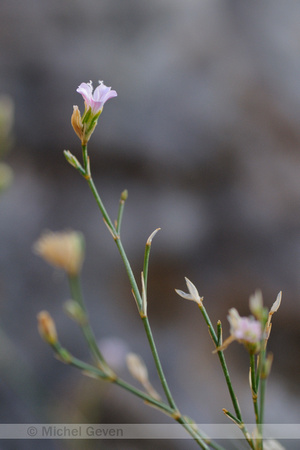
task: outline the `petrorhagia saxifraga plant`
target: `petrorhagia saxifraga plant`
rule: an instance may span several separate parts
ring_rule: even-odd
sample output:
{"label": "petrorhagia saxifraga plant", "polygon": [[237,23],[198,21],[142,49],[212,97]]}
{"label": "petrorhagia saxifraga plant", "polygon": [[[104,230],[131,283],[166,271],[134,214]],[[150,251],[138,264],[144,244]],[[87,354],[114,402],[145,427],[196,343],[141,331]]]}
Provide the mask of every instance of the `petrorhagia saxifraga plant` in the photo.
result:
{"label": "petrorhagia saxifraga plant", "polygon": [[[49,313],[44,311],[38,314],[38,325],[41,336],[49,343],[60,360],[82,370],[84,374],[113,383],[142,399],[147,404],[156,408],[182,425],[199,446],[203,449],[223,449],[223,447],[207,437],[188,416],[182,414],[176,404],[166,379],[153,336],[147,312],[147,290],[149,258],[153,238],[159,229],[155,230],[146,241],[140,288],[133,272],[121,239],[121,226],[124,208],[128,194],[125,189],[120,196],[117,218],[114,222],[108,214],[92,178],[87,145],[96,126],[104,105],[110,99],[117,96],[116,92],[101,82],[93,92],[92,82],[80,84],[77,91],[84,98],[85,108],[82,117],[78,106],[74,106],[71,123],[75,132],[81,141],[82,153],[82,163],[68,150],[64,151],[65,158],[86,180],[99,208],[104,221],[118,249],[126,270],[131,288],[146,334],[164,394],[165,400],[159,395],[148,379],[148,371],[140,356],[132,353],[127,355],[127,365],[130,373],[141,385],[143,389],[139,389],[118,376],[108,364],[99,347],[93,331],[90,325],[80,282],[81,267],[84,259],[84,245],[81,233],[70,231],[44,234],[35,244],[34,250],[49,263],[64,270],[69,278],[71,297],[65,304],[65,310],[71,318],[77,322],[84,335],[93,359],[92,363],[85,362],[75,357],[60,344],[54,322]],[[271,317],[278,308],[281,298],[280,294],[270,311],[263,307],[261,295],[258,291],[250,300],[250,308],[254,318],[240,317],[236,309],[229,310],[230,337],[222,343],[222,328],[220,320],[215,329],[204,306],[203,301],[193,283],[186,278],[188,293],[179,290],[175,291],[182,297],[197,303],[208,327],[215,348],[214,352],[218,355],[232,402],[234,413],[224,409],[224,413],[240,428],[251,449],[263,449],[263,420],[266,379],[270,371],[272,357],[265,351],[271,328]],[[250,383],[257,428],[252,436],[244,423],[238,401],[232,385],[223,350],[234,340],[243,343],[249,353],[250,359]]]}

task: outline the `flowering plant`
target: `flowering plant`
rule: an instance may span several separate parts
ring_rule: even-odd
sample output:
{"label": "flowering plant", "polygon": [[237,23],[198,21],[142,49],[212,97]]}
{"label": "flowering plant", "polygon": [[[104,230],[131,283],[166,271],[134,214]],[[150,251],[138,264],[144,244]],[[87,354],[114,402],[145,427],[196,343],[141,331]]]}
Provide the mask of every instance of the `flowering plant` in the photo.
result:
{"label": "flowering plant", "polygon": [[71,122],[74,129],[79,138],[80,138],[83,145],[87,144],[97,124],[98,119],[103,109],[104,104],[111,98],[116,97],[117,93],[109,87],[105,86],[101,80],[93,93],[93,88],[91,80],[89,83],[81,83],[77,90],[83,97],[85,102],[85,110],[82,118],[77,105],[73,106],[73,114],[71,118]]}
{"label": "flowering plant", "polygon": [[[65,310],[79,325],[85,337],[93,359],[93,363],[88,363],[78,359],[62,346],[53,320],[48,312],[43,311],[38,314],[38,326],[41,336],[49,343],[60,360],[82,370],[86,374],[115,384],[145,401],[145,403],[156,408],[161,412],[171,417],[182,426],[202,449],[220,449],[224,448],[204,434],[189,417],[181,413],[167,382],[153,336],[147,312],[147,290],[149,259],[152,241],[159,228],[151,234],[146,242],[143,267],[141,271],[141,288],[139,288],[121,239],[121,227],[124,208],[128,193],[123,191],[120,198],[117,220],[113,221],[108,214],[92,178],[87,146],[89,140],[96,126],[104,105],[110,99],[117,96],[116,92],[101,82],[93,93],[92,82],[80,84],[77,90],[83,97],[85,104],[85,110],[82,117],[77,106],[74,106],[71,122],[75,132],[81,140],[82,152],[82,163],[68,150],[63,151],[66,159],[86,180],[92,192],[105,223],[118,249],[126,270],[139,314],[142,321],[164,393],[166,399],[162,399],[150,382],[147,369],[141,357],[131,353],[127,355],[127,363],[130,373],[141,385],[143,389],[138,389],[123,379],[111,368],[98,345],[93,331],[89,322],[80,284],[80,273],[84,255],[83,239],[80,233],[71,231],[60,233],[48,233],[40,238],[35,245],[35,251],[49,263],[64,270],[69,278],[71,298],[65,305]],[[250,299],[250,309],[253,317],[241,317],[235,308],[231,308],[229,312],[230,335],[223,343],[221,320],[214,328],[208,313],[195,285],[186,277],[187,293],[176,288],[178,295],[197,304],[206,323],[214,346],[214,351],[218,356],[232,403],[233,412],[223,408],[224,414],[236,424],[243,434],[248,446],[254,450],[264,449],[263,426],[266,380],[271,370],[272,356],[267,351],[267,343],[270,335],[272,315],[278,310],[281,300],[281,292],[269,312],[263,305],[261,293],[257,292]],[[250,385],[256,424],[256,431],[252,435],[244,422],[238,400],[233,387],[226,361],[224,351],[233,340],[242,343],[249,354],[250,362]]]}

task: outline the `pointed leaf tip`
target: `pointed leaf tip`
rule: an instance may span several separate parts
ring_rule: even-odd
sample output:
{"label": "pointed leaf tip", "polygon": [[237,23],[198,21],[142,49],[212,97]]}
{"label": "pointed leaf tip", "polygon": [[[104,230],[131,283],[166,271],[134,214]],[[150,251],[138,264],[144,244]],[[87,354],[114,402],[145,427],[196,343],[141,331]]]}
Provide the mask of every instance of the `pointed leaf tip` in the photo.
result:
{"label": "pointed leaf tip", "polygon": [[157,228],[157,229],[153,231],[147,240],[147,245],[151,245],[152,241],[154,237],[157,233],[157,232],[161,230],[161,228]]}
{"label": "pointed leaf tip", "polygon": [[270,310],[270,314],[276,313],[279,308],[281,303],[282,297],[282,291],[280,291],[277,296],[277,297]]}

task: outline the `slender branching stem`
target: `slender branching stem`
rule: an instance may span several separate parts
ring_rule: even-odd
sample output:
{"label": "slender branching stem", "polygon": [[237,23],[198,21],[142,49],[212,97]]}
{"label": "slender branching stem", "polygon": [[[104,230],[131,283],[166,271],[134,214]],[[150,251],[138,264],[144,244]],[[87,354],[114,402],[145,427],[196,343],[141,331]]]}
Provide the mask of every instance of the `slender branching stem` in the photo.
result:
{"label": "slender branching stem", "polygon": [[198,444],[202,449],[207,450],[211,447],[217,450],[224,450],[223,447],[219,446],[205,437],[194,427],[183,418],[177,409],[174,409],[164,402],[156,399],[120,378],[115,375],[111,376],[111,373],[108,374],[99,368],[93,366],[85,362],[84,362],[70,354],[67,350],[63,348],[59,342],[55,342],[52,346],[56,354],[63,362],[79,369],[85,374],[97,378],[105,380],[119,386],[144,401],[148,404],[156,408],[165,414],[175,419],[178,423],[182,425],[190,435]]}
{"label": "slender branching stem", "polygon": [[[238,401],[233,388],[228,368],[226,362],[224,353],[222,350],[218,350],[218,355],[222,369],[228,389],[235,412],[236,418],[231,415],[236,422],[240,424],[239,426],[251,448],[254,448],[254,445],[249,433],[243,421],[241,412]],[[220,343],[221,337],[221,327],[219,324],[217,329],[218,335],[216,333],[210,319],[205,307],[202,302],[199,305],[201,312],[208,327],[211,337],[216,348],[217,349]]]}
{"label": "slender branching stem", "polygon": [[[202,436],[200,431],[190,424],[180,413],[176,405],[170,390],[161,364],[149,322],[148,316],[141,316],[159,377],[168,402],[168,405],[155,399],[130,385],[116,376],[109,378],[109,375],[70,356],[69,363],[81,369],[99,376],[101,378],[105,378],[129,391],[172,417],[186,429],[202,449],[206,450],[210,447],[219,450],[223,449],[212,441]],[[102,215],[105,223],[113,237],[122,259],[140,312],[142,311],[142,297],[130,264],[123,246],[120,236],[120,229],[123,212],[123,203],[119,205],[118,219],[115,226],[107,212],[95,185],[91,175],[89,158],[87,149],[87,145],[82,145],[84,173],[80,172],[87,181]],[[83,329],[83,330],[93,353],[99,358],[103,358],[97,346],[100,355],[97,354],[97,350],[94,346],[95,342],[91,328]],[[85,310],[81,293],[77,286],[78,281],[70,280],[71,290],[73,290],[73,295],[80,305]],[[149,259],[149,253],[147,248],[144,263],[144,267],[146,275],[145,284],[147,284],[147,276]]]}
{"label": "slender branching stem", "polygon": [[111,376],[111,374],[108,374],[99,368],[80,360],[72,355],[62,347],[59,343],[55,343],[53,347],[56,353],[62,361],[79,369],[85,373],[95,377],[103,379],[118,385],[138,397],[158,408],[162,411],[171,416],[174,411],[166,403],[157,400],[152,397],[148,394],[136,388],[115,375],[116,376]]}
{"label": "slender branching stem", "polygon": [[[111,231],[113,236],[115,235],[115,242],[119,251],[127,272],[127,273],[133,292],[140,309],[142,305],[142,299],[130,264],[125,251],[120,237],[117,233],[113,224],[107,212],[99,195],[96,187],[93,181],[91,174],[89,174],[87,181],[92,192],[97,202],[99,208],[104,219]],[[153,356],[161,383],[170,406],[176,410],[176,406],[172,396],[165,377],[160,360],[156,347],[149,322],[148,318],[144,316],[143,321],[149,343]],[[83,145],[83,153],[87,155],[87,147]],[[88,156],[86,156],[84,160],[88,161]]]}
{"label": "slender branching stem", "polygon": [[259,418],[260,418],[258,426],[258,430],[260,438],[259,445],[259,450],[263,450],[263,430],[264,410],[264,402],[265,398],[266,382],[267,381],[265,377],[264,376],[261,380],[260,385],[260,413]]}
{"label": "slender branching stem", "polygon": [[120,234],[123,215],[125,203],[126,198],[127,200],[127,194],[128,196],[127,190],[126,190],[122,192],[119,204],[118,216],[116,224],[116,231],[119,236]]}
{"label": "slender branching stem", "polygon": [[142,318],[142,319],[148,340],[151,350],[155,363],[160,380],[166,396],[169,404],[174,410],[177,410],[177,407],[171,393],[163,371],[154,340],[149,322],[148,317],[147,317]]}
{"label": "slender branching stem", "polygon": [[146,244],[144,256],[143,273],[144,279],[145,291],[147,292],[148,275],[149,263],[150,252],[151,248],[151,244],[150,244],[147,242]]}
{"label": "slender branching stem", "polygon": [[263,432],[264,410],[265,393],[266,387],[266,376],[265,372],[266,354],[266,349],[264,345],[261,345],[261,350],[259,356],[259,363],[258,367],[259,375],[259,413],[258,430],[258,434],[260,438],[258,441],[258,450],[263,450],[263,438],[262,440]]}
{"label": "slender branching stem", "polygon": [[251,383],[252,397],[256,422],[256,424],[258,424],[260,419],[259,415],[258,406],[258,401],[257,403],[258,398],[258,394],[256,382],[256,363],[255,354],[251,353],[250,354],[250,373]]}
{"label": "slender branching stem", "polygon": [[[218,355],[221,365],[226,382],[232,402],[236,415],[239,421],[242,421],[242,417],[240,409],[237,398],[234,392],[231,380],[223,351],[217,351]],[[208,314],[203,304],[199,305],[202,314],[207,325],[212,339],[214,343],[216,348],[218,347],[219,341],[218,337],[215,331]]]}
{"label": "slender branching stem", "polygon": [[86,320],[80,322],[79,324],[81,328],[95,361],[101,364],[105,363],[104,358],[100,351],[94,334],[87,316],[86,306],[83,298],[80,284],[80,280],[78,276],[69,276],[69,283],[72,299],[76,301],[79,305],[83,312]]}

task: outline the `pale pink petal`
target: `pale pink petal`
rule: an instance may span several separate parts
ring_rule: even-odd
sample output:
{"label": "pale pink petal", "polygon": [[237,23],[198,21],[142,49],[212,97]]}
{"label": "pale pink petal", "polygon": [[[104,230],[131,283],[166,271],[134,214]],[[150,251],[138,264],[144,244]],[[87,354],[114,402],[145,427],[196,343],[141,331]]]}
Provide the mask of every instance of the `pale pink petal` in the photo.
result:
{"label": "pale pink petal", "polygon": [[87,83],[81,83],[79,87],[77,88],[77,92],[82,95],[88,108],[90,107],[93,113],[96,114],[100,112],[103,108],[105,102],[111,98],[118,96],[115,90],[111,91],[111,87],[108,87],[101,82],[100,83],[93,92],[92,82]]}
{"label": "pale pink petal", "polygon": [[90,103],[92,99],[92,91],[93,89],[91,83],[81,83],[77,89],[76,91],[81,94],[88,105],[90,106]]}
{"label": "pale pink petal", "polygon": [[103,104],[108,100],[112,98],[117,96],[117,92],[113,90],[109,90],[106,94],[103,95],[102,100]]}
{"label": "pale pink petal", "polygon": [[111,88],[106,86],[102,83],[100,83],[96,88],[94,92],[93,97],[95,101],[102,101],[103,97],[111,90]]}

